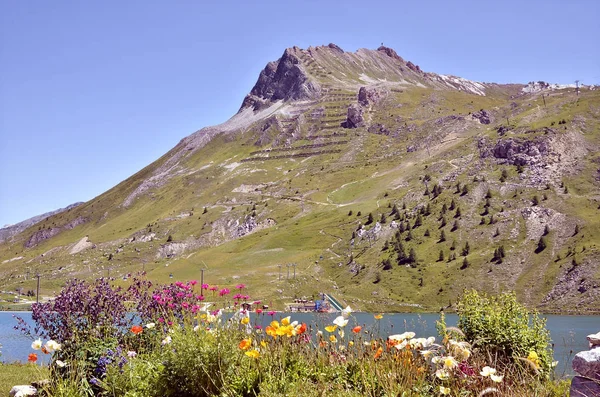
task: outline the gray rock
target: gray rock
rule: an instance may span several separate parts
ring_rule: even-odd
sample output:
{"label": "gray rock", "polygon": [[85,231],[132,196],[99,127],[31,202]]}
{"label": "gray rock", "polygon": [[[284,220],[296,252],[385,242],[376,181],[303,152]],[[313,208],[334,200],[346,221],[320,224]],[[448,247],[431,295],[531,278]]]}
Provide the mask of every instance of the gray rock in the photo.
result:
{"label": "gray rock", "polygon": [[572,380],[570,390],[570,397],[596,397],[600,396],[600,385],[599,381],[597,381],[579,376],[575,376]]}
{"label": "gray rock", "polygon": [[342,125],[343,127],[348,128],[356,128],[364,126],[363,110],[361,106],[357,104],[351,104],[348,108],[347,115],[347,119]]}
{"label": "gray rock", "polygon": [[578,373],[583,376],[594,379],[600,380],[600,348],[596,348],[591,350],[577,353],[574,358],[572,364],[573,369]]}
{"label": "gray rock", "polygon": [[370,104],[376,104],[381,100],[385,93],[378,89],[373,87],[360,87],[358,95],[358,100],[359,104],[366,107]]}
{"label": "gray rock", "polygon": [[9,393],[9,397],[14,397],[35,396],[37,393],[37,389],[34,387],[30,385],[17,385],[12,388]]}
{"label": "gray rock", "polygon": [[472,114],[473,118],[477,119],[481,124],[489,124],[493,122],[493,118],[490,113],[485,110],[481,109],[481,110]]}
{"label": "gray rock", "polygon": [[587,340],[589,341],[590,347],[591,348],[598,346],[600,346],[600,332],[599,332],[595,334],[591,334],[587,336]]}

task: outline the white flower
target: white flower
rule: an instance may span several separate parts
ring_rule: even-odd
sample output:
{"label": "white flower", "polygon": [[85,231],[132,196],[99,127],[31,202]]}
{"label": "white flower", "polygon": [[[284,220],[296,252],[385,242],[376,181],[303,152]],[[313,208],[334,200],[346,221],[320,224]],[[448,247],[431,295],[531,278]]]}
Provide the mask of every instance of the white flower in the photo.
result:
{"label": "white flower", "polygon": [[343,327],[348,324],[348,319],[347,319],[342,316],[338,316],[333,322],[333,324],[338,325],[339,327]]}
{"label": "white flower", "polygon": [[430,357],[435,353],[431,350],[423,350],[420,352],[422,356],[426,359],[432,358]]}
{"label": "white flower", "polygon": [[53,340],[48,340],[45,345],[46,350],[50,353],[51,353],[54,351],[62,350],[61,349],[61,344],[58,343]]}
{"label": "white flower", "polygon": [[497,383],[498,383],[502,382],[503,378],[503,376],[499,375],[491,374],[490,376],[491,380]]}
{"label": "white flower", "polygon": [[409,339],[413,338],[416,334],[413,332],[405,332],[401,334],[397,334],[389,336],[388,339],[392,340],[393,341],[400,341],[405,339]]}
{"label": "white flower", "polygon": [[348,306],[344,309],[343,309],[341,313],[344,318],[348,318],[350,313],[352,312],[352,308],[351,310],[350,306]]}
{"label": "white flower", "polygon": [[406,347],[408,343],[408,341],[407,340],[403,340],[401,343],[397,344],[394,345],[395,348],[399,350],[400,350]]}
{"label": "white flower", "polygon": [[439,388],[439,390],[440,394],[445,395],[449,395],[451,391],[451,389],[440,385]]}
{"label": "white flower", "polygon": [[41,339],[37,339],[31,344],[31,348],[34,350],[40,350],[42,346],[42,342]]}
{"label": "white flower", "polygon": [[127,355],[129,358],[133,358],[137,356],[137,353],[134,351],[129,351],[128,350]]}
{"label": "white flower", "polygon": [[149,329],[155,328],[155,323],[151,322],[153,323],[150,323],[146,324],[146,328]]}
{"label": "white flower", "polygon": [[201,326],[200,325],[196,325],[193,329],[194,332],[199,332],[197,331],[201,329]]}
{"label": "white flower", "polygon": [[449,379],[450,374],[444,369],[438,369],[435,374],[437,378],[441,380],[445,380]]}
{"label": "white flower", "polygon": [[66,363],[60,360],[56,360],[55,363],[58,367],[62,368],[66,366]]}
{"label": "white flower", "polygon": [[488,366],[485,366],[479,374],[485,377],[492,375],[496,373],[496,369],[493,368]]}
{"label": "white flower", "polygon": [[560,361],[554,361],[551,363],[551,367],[553,367],[553,368],[557,366],[559,362]]}
{"label": "white flower", "polygon": [[458,366],[458,363],[454,357],[450,356],[447,356],[443,358],[444,366],[445,368],[452,369]]}
{"label": "white flower", "polygon": [[171,343],[172,341],[172,339],[170,335],[169,335],[163,339],[161,343],[163,344],[161,345],[166,345]]}

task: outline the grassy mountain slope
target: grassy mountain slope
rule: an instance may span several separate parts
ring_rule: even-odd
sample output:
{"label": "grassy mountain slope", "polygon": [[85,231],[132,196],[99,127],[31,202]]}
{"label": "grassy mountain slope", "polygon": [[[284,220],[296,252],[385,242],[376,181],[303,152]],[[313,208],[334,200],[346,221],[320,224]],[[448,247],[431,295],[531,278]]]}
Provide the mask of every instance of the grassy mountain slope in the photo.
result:
{"label": "grassy mountain slope", "polygon": [[548,89],[526,94],[523,85],[481,84],[450,76],[426,73],[388,48],[347,53],[333,45],[306,49],[289,48],[280,60],[267,66],[237,115],[222,125],[203,129],[187,137],[160,159],[95,199],[29,228],[0,246],[0,289],[32,288],[31,274],[41,273],[45,292],[52,292],[70,277],[121,276],[143,270],[156,281],[198,278],[203,268],[207,282],[228,287],[244,281],[252,296],[277,305],[298,297],[328,292],[357,308],[368,310],[434,310],[450,305],[466,286],[493,291],[514,289],[525,303],[549,311],[592,310],[600,300],[600,193],[600,90]]}

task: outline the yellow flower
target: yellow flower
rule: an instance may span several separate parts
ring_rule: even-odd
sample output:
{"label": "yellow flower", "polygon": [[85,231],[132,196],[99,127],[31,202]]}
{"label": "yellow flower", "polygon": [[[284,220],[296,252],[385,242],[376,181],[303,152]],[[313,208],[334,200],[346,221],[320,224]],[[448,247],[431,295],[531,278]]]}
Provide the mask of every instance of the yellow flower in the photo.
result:
{"label": "yellow flower", "polygon": [[348,344],[349,347],[351,347],[355,344],[354,343],[353,341],[349,341]]}
{"label": "yellow flower", "polygon": [[335,335],[330,335],[329,339],[330,339],[331,342],[336,343],[337,341],[337,339]]}
{"label": "yellow flower", "polygon": [[246,355],[252,358],[256,359],[258,358],[260,354],[258,350],[254,349],[246,352],[245,351],[245,355]]}
{"label": "yellow flower", "polygon": [[374,315],[374,318],[377,320],[379,320],[383,318],[383,315],[381,314],[376,314],[378,315]]}
{"label": "yellow flower", "polygon": [[243,350],[246,350],[250,348],[252,343],[252,341],[249,337],[248,339],[243,339],[239,344],[239,348]]}
{"label": "yellow flower", "polygon": [[264,340],[260,342],[261,346],[264,348],[268,347],[267,346],[267,342],[265,342]]}
{"label": "yellow flower", "polygon": [[440,394],[445,395],[449,395],[451,391],[451,389],[440,385],[439,388],[439,390]]}
{"label": "yellow flower", "polygon": [[540,361],[539,357],[535,351],[530,351],[528,356],[527,359],[532,363],[533,363],[537,370],[538,368],[539,370],[541,363],[541,359]]}
{"label": "yellow flower", "polygon": [[249,317],[243,317],[240,322],[242,323],[240,324],[247,325],[249,322]]}
{"label": "yellow flower", "polygon": [[289,315],[288,317],[286,317],[281,320],[281,324],[282,326],[286,326],[290,325],[290,321],[291,319]]}
{"label": "yellow flower", "polygon": [[335,331],[337,329],[337,325],[332,325],[325,327],[325,329],[326,331],[331,333]]}

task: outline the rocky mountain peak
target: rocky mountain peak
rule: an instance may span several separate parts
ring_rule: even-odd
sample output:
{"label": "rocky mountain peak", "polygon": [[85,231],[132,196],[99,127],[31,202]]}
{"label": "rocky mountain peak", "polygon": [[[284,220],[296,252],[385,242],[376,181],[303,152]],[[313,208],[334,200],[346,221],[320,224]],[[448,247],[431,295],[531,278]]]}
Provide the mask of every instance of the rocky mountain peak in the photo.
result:
{"label": "rocky mountain peak", "polygon": [[315,81],[309,77],[300,60],[294,53],[299,50],[295,48],[288,48],[284,52],[281,58],[274,62],[269,62],[260,74],[258,79],[251,91],[245,98],[241,107],[243,109],[249,107],[258,110],[276,101],[301,100],[314,98],[320,95],[320,85]]}

